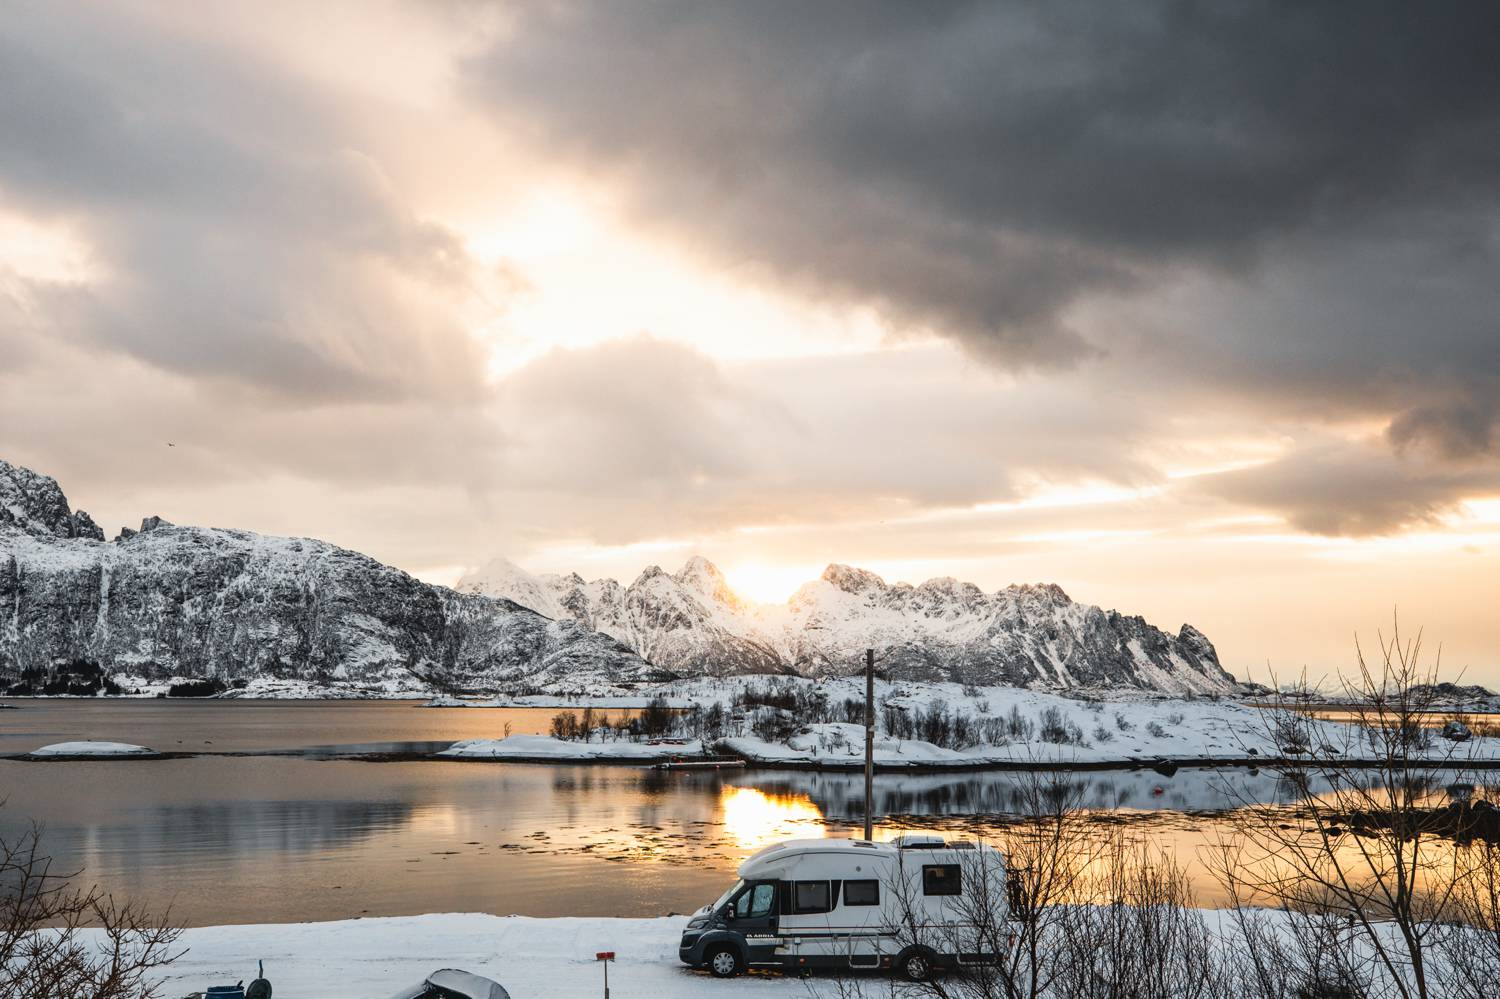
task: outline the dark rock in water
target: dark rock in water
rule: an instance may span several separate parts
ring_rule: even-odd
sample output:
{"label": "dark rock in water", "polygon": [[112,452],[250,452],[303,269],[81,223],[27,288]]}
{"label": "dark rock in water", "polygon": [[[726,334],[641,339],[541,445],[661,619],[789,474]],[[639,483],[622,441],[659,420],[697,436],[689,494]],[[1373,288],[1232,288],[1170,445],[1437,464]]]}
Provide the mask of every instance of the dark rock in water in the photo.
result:
{"label": "dark rock in water", "polygon": [[1416,833],[1450,839],[1460,843],[1480,841],[1500,845],[1500,809],[1485,799],[1471,800],[1452,801],[1443,807],[1407,811],[1387,810],[1360,810],[1349,813],[1347,821],[1350,831],[1358,835],[1371,835],[1380,830],[1401,828],[1409,835]]}
{"label": "dark rock in water", "polygon": [[1442,737],[1454,742],[1466,742],[1472,737],[1472,733],[1467,726],[1456,720],[1448,720],[1441,730]]}
{"label": "dark rock in water", "polygon": [[574,690],[672,678],[614,640],[572,621],[552,621],[512,602],[434,587],[366,556],[315,540],[264,536],[245,531],[175,526],[154,516],[143,521],[141,532],[109,545],[91,519],[71,511],[55,480],[0,461],[0,683],[70,662],[88,662],[107,672],[159,680],[189,676],[223,683],[264,677],[308,681],[334,693],[450,690],[489,692],[506,683]]}
{"label": "dark rock in water", "polygon": [[1180,768],[1176,763],[1166,760],[1160,760],[1151,765],[1151,769],[1161,775],[1168,778],[1174,777]]}

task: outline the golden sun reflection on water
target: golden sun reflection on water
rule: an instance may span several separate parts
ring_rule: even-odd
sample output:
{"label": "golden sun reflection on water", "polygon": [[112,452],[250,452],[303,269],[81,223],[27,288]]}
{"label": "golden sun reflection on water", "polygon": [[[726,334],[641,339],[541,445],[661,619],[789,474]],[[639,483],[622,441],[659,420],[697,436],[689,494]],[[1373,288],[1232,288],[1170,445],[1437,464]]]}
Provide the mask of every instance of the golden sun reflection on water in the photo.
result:
{"label": "golden sun reflection on water", "polygon": [[822,812],[807,795],[768,794],[752,787],[725,787],[721,789],[719,805],[725,830],[740,847],[753,851],[788,838],[820,838],[826,835]]}

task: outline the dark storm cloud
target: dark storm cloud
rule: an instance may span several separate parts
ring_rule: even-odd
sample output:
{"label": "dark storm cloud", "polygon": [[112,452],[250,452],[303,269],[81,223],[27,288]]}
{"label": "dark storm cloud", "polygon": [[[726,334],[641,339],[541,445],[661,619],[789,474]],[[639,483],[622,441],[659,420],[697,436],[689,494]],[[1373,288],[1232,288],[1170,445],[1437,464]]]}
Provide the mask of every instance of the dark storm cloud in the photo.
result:
{"label": "dark storm cloud", "polygon": [[[990,361],[1015,368],[1102,361],[1149,406],[1260,408],[1270,420],[1386,420],[1390,448],[1406,458],[1493,460],[1500,399],[1500,193],[1500,7],[1489,5],[1234,3],[712,3],[662,2],[527,5],[504,36],[467,65],[467,90],[505,126],[624,186],[639,220],[668,229],[747,273],[835,304],[877,307],[898,330],[948,336]],[[1291,516],[1316,531],[1392,530],[1450,502],[1468,480],[1388,466],[1401,482],[1395,497],[1379,496],[1360,461],[1325,467],[1337,497],[1283,481],[1307,500]],[[1347,519],[1317,511],[1347,502]]]}
{"label": "dark storm cloud", "polygon": [[172,26],[141,10],[34,7],[0,29],[0,206],[43,223],[65,221],[86,241],[102,275],[83,288],[32,282],[25,294],[57,334],[191,376],[219,380],[300,401],[389,398],[474,392],[483,363],[472,341],[441,310],[425,309],[401,282],[452,287],[466,280],[462,247],[451,234],[411,217],[333,100],[231,44],[172,36]]}
{"label": "dark storm cloud", "polygon": [[1196,488],[1203,493],[1275,512],[1300,530],[1323,535],[1360,536],[1387,534],[1406,528],[1436,525],[1455,510],[1457,496],[1500,488],[1500,475],[1493,470],[1456,468],[1438,463],[1403,461],[1381,448],[1338,443],[1309,445],[1267,465],[1206,477]]}
{"label": "dark storm cloud", "polygon": [[1372,214],[1493,208],[1500,183],[1500,75],[1491,42],[1500,32],[1500,9],[1489,5],[1078,3],[662,3],[532,5],[523,9],[512,32],[469,67],[470,87],[501,117],[630,180],[643,215],[688,231],[729,256],[815,292],[883,307],[901,324],[937,330],[1010,362],[1062,359],[1086,349],[1065,322],[1066,307],[1091,291],[1146,287],[1173,266],[1244,269],[1284,236],[1357,230]]}
{"label": "dark storm cloud", "polygon": [[1464,460],[1493,454],[1497,443],[1496,423],[1500,421],[1500,414],[1492,400],[1460,400],[1443,405],[1420,406],[1402,413],[1392,422],[1387,431],[1387,438],[1401,451],[1424,443],[1431,446],[1441,455],[1452,460]]}

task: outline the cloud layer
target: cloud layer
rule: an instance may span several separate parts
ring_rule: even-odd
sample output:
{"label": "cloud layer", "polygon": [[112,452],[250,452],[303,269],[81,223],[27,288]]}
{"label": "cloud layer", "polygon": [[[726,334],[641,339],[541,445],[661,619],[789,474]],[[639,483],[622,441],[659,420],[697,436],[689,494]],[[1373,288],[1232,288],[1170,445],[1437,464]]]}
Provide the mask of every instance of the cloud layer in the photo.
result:
{"label": "cloud layer", "polygon": [[[1500,495],[1500,72],[1492,51],[1500,9],[1400,5],[679,2],[452,4],[331,3],[22,7],[0,30],[0,454],[48,471],[112,527],[146,515],[323,536],[430,573],[503,555],[640,561],[694,547],[792,564],[859,560],[981,579],[1056,578],[1105,603],[1141,594],[1210,626],[1249,590],[1199,606],[1221,585],[1208,566],[1249,566],[1261,594],[1279,572],[1394,603],[1409,580],[1469,579],[1494,543],[1474,504]],[[523,296],[533,316],[593,316],[598,330],[528,330],[527,351],[511,353],[510,296]],[[1334,565],[1363,551],[1391,556],[1389,576]],[[634,287],[661,301],[631,313]]]}

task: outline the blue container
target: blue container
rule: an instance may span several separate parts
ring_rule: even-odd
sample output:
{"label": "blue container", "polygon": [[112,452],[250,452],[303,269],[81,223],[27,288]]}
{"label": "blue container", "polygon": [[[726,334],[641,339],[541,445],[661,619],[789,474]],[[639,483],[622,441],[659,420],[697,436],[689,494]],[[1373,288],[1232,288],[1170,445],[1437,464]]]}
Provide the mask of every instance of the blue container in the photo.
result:
{"label": "blue container", "polygon": [[205,994],[205,999],[244,999],[245,993],[241,985],[233,986],[217,986],[209,987]]}

